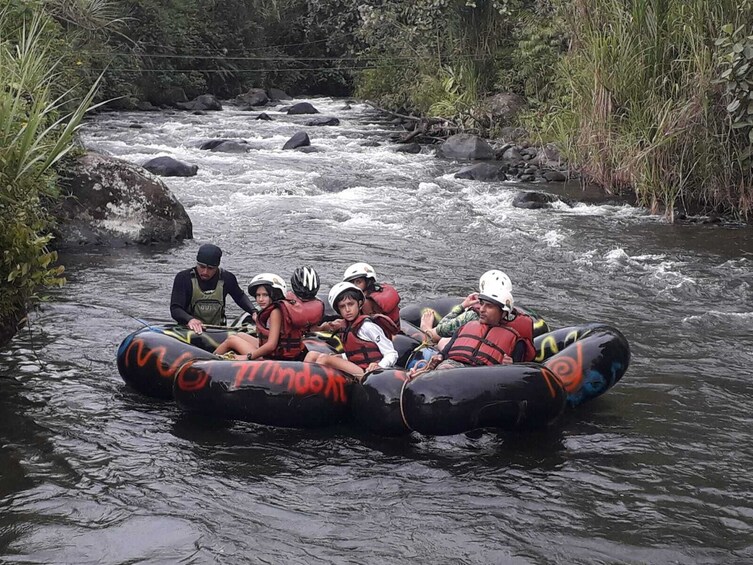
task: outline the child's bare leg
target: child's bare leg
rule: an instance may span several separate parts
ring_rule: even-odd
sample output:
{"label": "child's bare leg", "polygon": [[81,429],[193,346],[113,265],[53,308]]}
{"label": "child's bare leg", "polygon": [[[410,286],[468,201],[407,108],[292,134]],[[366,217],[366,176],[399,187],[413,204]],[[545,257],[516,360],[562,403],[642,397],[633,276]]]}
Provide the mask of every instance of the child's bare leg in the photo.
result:
{"label": "child's bare leg", "polygon": [[323,355],[318,362],[323,365],[331,367],[350,374],[356,377],[362,377],[364,374],[364,370],[357,365],[343,358],[339,355]]}
{"label": "child's bare leg", "polygon": [[230,351],[234,351],[238,353],[245,354],[255,351],[259,346],[258,339],[250,335],[239,333],[230,336],[218,346],[214,353],[218,355],[224,354]]}
{"label": "child's bare leg", "polygon": [[315,363],[319,363],[319,359],[324,355],[323,353],[314,351],[309,351],[306,355],[304,359],[304,362]]}

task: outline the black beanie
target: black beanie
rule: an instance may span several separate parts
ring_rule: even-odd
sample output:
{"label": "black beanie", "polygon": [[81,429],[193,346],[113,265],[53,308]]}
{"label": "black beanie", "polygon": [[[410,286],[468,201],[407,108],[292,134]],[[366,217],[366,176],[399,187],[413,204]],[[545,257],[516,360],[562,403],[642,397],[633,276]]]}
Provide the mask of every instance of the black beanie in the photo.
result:
{"label": "black beanie", "polygon": [[199,247],[196,259],[198,263],[202,263],[212,267],[218,267],[220,263],[222,252],[218,246],[211,244],[204,244]]}

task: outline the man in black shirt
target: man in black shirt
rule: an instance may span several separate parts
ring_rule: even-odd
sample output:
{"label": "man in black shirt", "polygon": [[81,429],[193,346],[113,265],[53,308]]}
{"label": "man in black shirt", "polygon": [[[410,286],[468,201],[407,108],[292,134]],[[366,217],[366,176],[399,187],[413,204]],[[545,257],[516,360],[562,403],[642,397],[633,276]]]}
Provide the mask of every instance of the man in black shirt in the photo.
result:
{"label": "man in black shirt", "polygon": [[179,272],[175,277],[172,290],[170,307],[171,315],[179,324],[185,325],[197,333],[202,333],[205,325],[222,325],[226,324],[225,311],[226,296],[229,294],[237,305],[247,312],[255,314],[256,310],[250,299],[239,287],[236,276],[230,272],[219,268],[222,252],[218,246],[211,244],[204,244],[199,248],[196,266]]}

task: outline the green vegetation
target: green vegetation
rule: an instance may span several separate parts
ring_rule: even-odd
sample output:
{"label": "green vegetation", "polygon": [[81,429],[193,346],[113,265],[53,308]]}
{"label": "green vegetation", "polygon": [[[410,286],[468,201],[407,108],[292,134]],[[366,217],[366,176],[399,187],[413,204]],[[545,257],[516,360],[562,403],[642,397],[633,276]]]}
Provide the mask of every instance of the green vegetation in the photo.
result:
{"label": "green vegetation", "polygon": [[745,22],[749,29],[752,13],[750,4],[729,0],[634,0],[626,3],[621,0],[583,0],[574,3],[569,13],[573,50],[561,60],[559,80],[567,85],[567,106],[551,113],[548,124],[571,159],[585,174],[609,190],[634,190],[640,202],[656,210],[665,210],[670,217],[678,204],[692,209],[699,206],[748,216],[752,212],[753,182],[749,158],[752,138],[748,136],[753,108],[753,92],[749,88],[749,56],[753,56],[753,42],[732,37],[729,32]]}
{"label": "green vegetation", "polygon": [[62,266],[55,266],[56,253],[48,250],[50,221],[43,205],[43,199],[55,196],[54,165],[71,149],[74,135],[86,110],[92,103],[96,82],[72,109],[66,109],[73,91],[62,87],[66,81],[61,77],[60,60],[53,57],[59,29],[42,12],[29,10],[13,11],[12,6],[0,11],[0,76],[3,84],[0,90],[0,224],[3,228],[0,232],[0,277],[4,290],[0,305],[0,321],[5,325],[12,325],[23,313],[39,287],[63,284]]}

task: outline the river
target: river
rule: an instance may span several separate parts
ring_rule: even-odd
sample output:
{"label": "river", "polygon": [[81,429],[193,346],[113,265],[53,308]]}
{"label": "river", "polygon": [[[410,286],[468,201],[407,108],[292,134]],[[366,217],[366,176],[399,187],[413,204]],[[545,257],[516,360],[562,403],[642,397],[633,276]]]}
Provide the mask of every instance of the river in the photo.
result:
{"label": "river", "polygon": [[[33,314],[29,326],[0,351],[0,561],[10,563],[280,563],[740,564],[753,562],[753,467],[751,366],[753,361],[753,230],[739,226],[672,225],[629,206],[591,205],[528,211],[511,207],[520,182],[486,183],[454,179],[458,165],[423,153],[396,153],[389,139],[395,127],[365,106],[320,97],[311,101],[323,114],[341,119],[339,127],[302,127],[308,116],[288,116],[270,109],[271,121],[253,120],[257,113],[230,108],[203,116],[171,112],[101,114],[86,124],[82,137],[87,147],[141,164],[156,155],[170,155],[200,167],[196,177],[164,179],[193,218],[195,240],[176,245],[81,251],[63,256],[69,283]],[[559,424],[544,432],[382,439],[342,427],[317,431],[268,428],[244,423],[212,423],[183,415],[175,405],[143,397],[125,386],[115,365],[116,346],[144,320],[166,321],[173,274],[193,264],[198,244],[211,241],[224,248],[223,266],[237,274],[243,288],[254,274],[271,270],[287,278],[295,267],[309,262],[318,270],[326,291],[352,262],[367,261],[410,302],[471,292],[485,269],[500,268],[512,277],[517,303],[536,310],[555,327],[600,320],[618,327],[631,343],[632,363],[623,380],[603,396],[567,413]],[[238,155],[198,150],[198,143],[213,137],[243,138],[252,151]],[[280,151],[285,141],[304,128],[316,152]]]}

